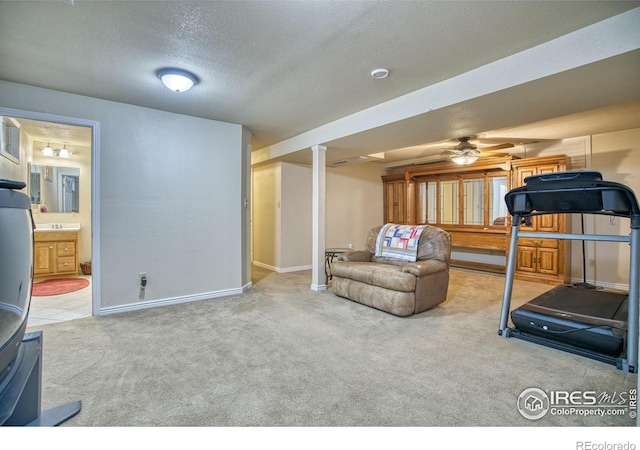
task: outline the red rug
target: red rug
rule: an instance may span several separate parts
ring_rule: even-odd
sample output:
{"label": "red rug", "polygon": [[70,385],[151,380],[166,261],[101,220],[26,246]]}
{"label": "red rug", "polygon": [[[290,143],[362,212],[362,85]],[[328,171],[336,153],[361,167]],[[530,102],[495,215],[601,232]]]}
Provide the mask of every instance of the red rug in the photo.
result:
{"label": "red rug", "polygon": [[64,294],[82,289],[89,286],[90,282],[86,279],[82,278],[63,278],[59,279],[52,279],[33,283],[32,296],[48,296]]}

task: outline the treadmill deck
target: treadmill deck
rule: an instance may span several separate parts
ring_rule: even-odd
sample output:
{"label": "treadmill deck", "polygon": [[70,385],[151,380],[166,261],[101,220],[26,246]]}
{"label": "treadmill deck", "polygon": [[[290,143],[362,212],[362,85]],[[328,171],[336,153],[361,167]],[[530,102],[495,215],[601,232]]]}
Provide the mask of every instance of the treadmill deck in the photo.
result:
{"label": "treadmill deck", "polygon": [[628,310],[628,294],[611,290],[578,288],[571,285],[561,285],[537,297],[511,312],[511,318],[517,330],[600,353],[617,356],[622,352],[626,337]]}

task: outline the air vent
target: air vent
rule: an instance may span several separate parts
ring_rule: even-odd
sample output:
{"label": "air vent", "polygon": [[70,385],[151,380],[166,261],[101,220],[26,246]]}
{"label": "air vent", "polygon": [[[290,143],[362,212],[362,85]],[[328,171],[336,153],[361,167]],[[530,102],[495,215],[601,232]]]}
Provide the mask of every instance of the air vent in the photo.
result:
{"label": "air vent", "polygon": [[368,161],[368,157],[364,156],[354,156],[356,157],[351,157],[335,161],[329,163],[329,166],[334,167],[351,164]]}

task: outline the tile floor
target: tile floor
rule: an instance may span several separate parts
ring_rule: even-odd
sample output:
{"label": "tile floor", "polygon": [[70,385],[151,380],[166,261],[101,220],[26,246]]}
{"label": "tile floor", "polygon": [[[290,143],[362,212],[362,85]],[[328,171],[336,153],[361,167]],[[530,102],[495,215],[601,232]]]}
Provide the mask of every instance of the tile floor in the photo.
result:
{"label": "tile floor", "polygon": [[[51,296],[32,296],[28,322],[28,327],[37,327],[42,325],[71,320],[92,315],[92,289],[91,284],[83,289],[66,294]],[[92,276],[82,276],[90,281]]]}

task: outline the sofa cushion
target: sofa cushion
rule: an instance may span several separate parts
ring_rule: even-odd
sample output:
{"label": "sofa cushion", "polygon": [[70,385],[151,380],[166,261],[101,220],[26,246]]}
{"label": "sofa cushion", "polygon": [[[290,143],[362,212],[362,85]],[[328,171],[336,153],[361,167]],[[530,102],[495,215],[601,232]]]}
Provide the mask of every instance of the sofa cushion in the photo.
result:
{"label": "sofa cushion", "polygon": [[391,290],[353,280],[342,278],[335,278],[332,289],[336,295],[349,299],[355,302],[387,312],[398,316],[405,317],[421,311],[416,311],[416,301],[414,292],[403,292],[395,290]]}
{"label": "sofa cushion", "polygon": [[404,292],[411,292],[415,290],[416,284],[416,277],[409,273],[402,272],[402,266],[386,264],[381,264],[373,262],[351,262],[335,261],[331,267],[332,276],[350,279],[371,285],[393,290]]}

